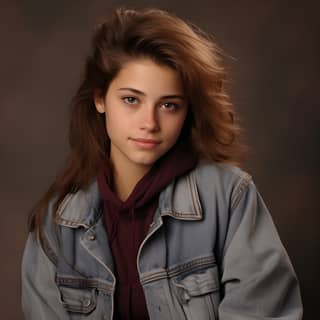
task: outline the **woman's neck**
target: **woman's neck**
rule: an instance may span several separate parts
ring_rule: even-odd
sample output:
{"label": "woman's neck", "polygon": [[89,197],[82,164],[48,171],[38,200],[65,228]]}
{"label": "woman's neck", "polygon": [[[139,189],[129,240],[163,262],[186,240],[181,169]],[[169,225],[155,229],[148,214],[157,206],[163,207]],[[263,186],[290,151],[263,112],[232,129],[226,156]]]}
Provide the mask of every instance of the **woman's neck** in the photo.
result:
{"label": "woman's neck", "polygon": [[146,173],[150,170],[150,166],[132,166],[120,167],[114,164],[113,177],[113,184],[114,190],[120,200],[124,202],[129,197],[133,190],[136,185]]}

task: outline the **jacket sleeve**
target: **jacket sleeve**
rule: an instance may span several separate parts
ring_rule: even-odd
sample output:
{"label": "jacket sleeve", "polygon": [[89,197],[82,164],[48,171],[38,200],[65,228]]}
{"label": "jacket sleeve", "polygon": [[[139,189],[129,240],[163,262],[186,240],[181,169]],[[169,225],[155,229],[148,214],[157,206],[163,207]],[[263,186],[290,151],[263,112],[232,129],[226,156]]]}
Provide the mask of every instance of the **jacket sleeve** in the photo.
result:
{"label": "jacket sleeve", "polygon": [[273,319],[282,320],[295,320],[302,319],[302,303],[298,281],[288,256],[282,244],[269,212],[263,200],[251,179],[236,202],[232,207],[223,257],[221,265],[221,273],[222,299],[219,306],[219,320],[269,320]]}
{"label": "jacket sleeve", "polygon": [[55,264],[48,258],[34,233],[29,233],[23,255],[22,264],[22,283],[21,287],[22,291],[22,308],[26,320],[63,320],[70,319],[60,300],[60,295],[59,290],[55,282]]}

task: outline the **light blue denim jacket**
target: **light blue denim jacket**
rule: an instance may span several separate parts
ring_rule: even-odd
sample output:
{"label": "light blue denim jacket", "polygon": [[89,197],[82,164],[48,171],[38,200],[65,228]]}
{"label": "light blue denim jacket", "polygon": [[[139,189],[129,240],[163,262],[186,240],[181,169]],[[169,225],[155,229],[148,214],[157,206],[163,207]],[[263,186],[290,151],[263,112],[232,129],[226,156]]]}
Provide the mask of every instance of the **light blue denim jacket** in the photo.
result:
{"label": "light blue denim jacket", "polygon": [[[148,233],[140,247],[137,258],[137,266],[151,320],[208,319],[236,320],[271,319],[291,320],[302,319],[302,302],[297,278],[268,211],[249,174],[231,165],[201,162],[193,171],[172,183],[160,194],[158,207]],[[44,229],[44,241],[40,244],[33,233],[29,234],[23,257],[22,268],[22,305],[26,320],[82,319],[113,319],[113,297],[116,283],[113,260],[103,220],[103,211],[96,181],[88,189],[69,194],[60,205],[57,231],[59,236],[57,240],[50,218],[53,200],[48,207]]]}

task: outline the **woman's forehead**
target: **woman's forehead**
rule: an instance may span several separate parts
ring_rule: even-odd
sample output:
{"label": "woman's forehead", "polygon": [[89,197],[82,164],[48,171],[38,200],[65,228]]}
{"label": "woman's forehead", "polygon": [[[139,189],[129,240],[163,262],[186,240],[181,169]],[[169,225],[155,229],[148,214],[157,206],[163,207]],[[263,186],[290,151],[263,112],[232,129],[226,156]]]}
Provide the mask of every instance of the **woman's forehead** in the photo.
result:
{"label": "woman's forehead", "polygon": [[139,59],[134,59],[129,61],[124,64],[117,75],[113,80],[111,84],[112,88],[117,90],[121,88],[132,88],[143,93],[161,93],[161,95],[183,95],[183,87],[180,75],[176,70],[165,65],[161,65],[148,58],[141,58]]}

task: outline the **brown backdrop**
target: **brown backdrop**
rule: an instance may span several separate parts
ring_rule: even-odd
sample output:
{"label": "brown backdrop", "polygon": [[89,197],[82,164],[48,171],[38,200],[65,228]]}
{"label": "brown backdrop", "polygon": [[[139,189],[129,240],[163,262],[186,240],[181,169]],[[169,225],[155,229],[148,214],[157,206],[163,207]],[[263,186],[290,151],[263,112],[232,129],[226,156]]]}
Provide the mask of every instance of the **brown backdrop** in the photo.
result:
{"label": "brown backdrop", "polygon": [[230,88],[232,96],[247,132],[247,137],[252,149],[251,156],[245,167],[252,175],[271,212],[283,242],[287,249],[300,280],[305,308],[305,319],[315,319],[318,287],[320,283],[318,275],[319,267],[318,197],[319,161],[319,59],[319,6],[316,1],[243,0],[237,1],[209,1],[199,0],[188,4],[184,1],[87,1],[81,0],[57,1],[6,1],[2,0],[0,14],[0,60],[0,156],[1,234],[1,273],[2,277],[0,299],[1,319],[22,319],[20,304],[20,260],[27,232],[26,225],[26,212],[44,191],[65,159],[68,149],[66,134],[67,123],[66,119],[68,103],[77,85],[88,46],[91,29],[97,18],[117,4],[152,5],[171,10],[181,16],[191,20],[213,34],[229,56],[226,60],[231,79]]}

